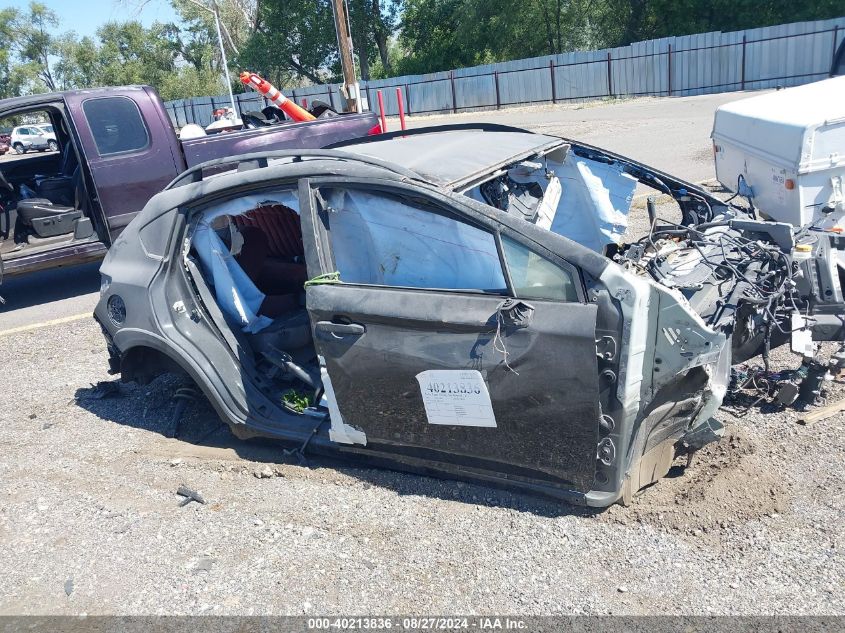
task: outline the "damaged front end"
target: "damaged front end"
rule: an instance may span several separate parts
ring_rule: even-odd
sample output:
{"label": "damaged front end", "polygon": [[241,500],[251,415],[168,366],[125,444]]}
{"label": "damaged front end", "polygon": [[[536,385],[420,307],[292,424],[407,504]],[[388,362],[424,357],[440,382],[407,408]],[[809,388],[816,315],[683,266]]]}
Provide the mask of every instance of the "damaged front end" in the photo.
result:
{"label": "damaged front end", "polygon": [[[718,199],[699,188],[629,160],[589,146],[571,142],[568,152],[551,153],[509,166],[507,178],[518,181],[495,189],[487,183],[465,193],[479,192],[484,201],[602,253],[612,262],[589,289],[594,301],[606,294],[622,314],[619,339],[597,336],[597,354],[601,358],[608,347],[618,351],[618,370],[603,372],[603,379],[616,383],[616,411],[601,412],[596,485],[586,498],[589,505],[606,505],[618,495],[626,502],[639,490],[666,475],[676,457],[693,453],[722,435],[723,426],[714,416],[735,383],[732,367],[761,354],[767,373],[770,349],[789,342],[811,370],[799,374],[818,381],[827,369],[813,372],[818,341],[841,341],[845,338],[843,293],[845,239],[838,233],[755,218],[754,211]],[[632,235],[628,223],[635,188],[652,188],[663,197],[661,211],[674,213],[677,223],[659,218],[654,195],[647,198],[648,223],[641,235]],[[534,181],[542,190],[530,201],[518,184],[531,164]],[[561,200],[550,220],[544,209],[549,198]],[[811,387],[790,383],[784,391],[813,393]],[[510,197],[488,195],[505,189]],[[553,182],[563,181],[563,196]]]}

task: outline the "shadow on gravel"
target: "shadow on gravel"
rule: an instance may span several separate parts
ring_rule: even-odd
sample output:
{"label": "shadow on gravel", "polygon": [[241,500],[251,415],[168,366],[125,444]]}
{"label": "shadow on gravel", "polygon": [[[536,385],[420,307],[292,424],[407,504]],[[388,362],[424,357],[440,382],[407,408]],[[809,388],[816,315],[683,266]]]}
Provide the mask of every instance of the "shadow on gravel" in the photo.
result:
{"label": "shadow on gravel", "polygon": [[[362,482],[365,488],[374,487],[392,490],[398,495],[429,497],[480,506],[501,507],[546,517],[575,516],[592,516],[600,514],[601,510],[572,506],[564,502],[477,484],[421,474],[412,474],[355,463],[348,460],[313,454],[306,450],[306,468],[328,468]],[[74,395],[77,405],[104,420],[173,438],[174,418],[179,399],[175,397],[186,385],[184,379],[165,374],[146,386],[115,381],[78,389]],[[188,403],[182,412],[177,439],[204,449],[229,449],[243,460],[262,463],[298,465],[297,457],[285,454],[286,446],[277,441],[259,438],[247,440],[237,439],[222,421],[204,396],[200,395]]]}
{"label": "shadow on gravel", "polygon": [[[75,400],[77,405],[101,418],[122,425],[176,439],[189,444],[211,448],[230,449],[245,460],[260,462],[280,462],[282,457],[280,444],[268,441],[240,440],[232,434],[203,395],[188,398],[181,409],[178,394],[191,383],[182,378],[167,374],[159,377],[149,384],[142,386],[135,383],[107,382],[75,390]],[[179,417],[177,426],[174,415]]]}

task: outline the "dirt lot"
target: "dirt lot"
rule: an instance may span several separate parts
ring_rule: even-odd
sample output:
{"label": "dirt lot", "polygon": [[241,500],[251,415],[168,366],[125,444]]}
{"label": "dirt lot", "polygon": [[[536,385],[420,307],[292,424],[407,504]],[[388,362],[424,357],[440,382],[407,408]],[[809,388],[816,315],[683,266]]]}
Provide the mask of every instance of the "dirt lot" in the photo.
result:
{"label": "dirt lot", "polygon": [[[5,614],[304,614],[500,613],[523,614],[845,614],[845,488],[841,471],[845,458],[845,414],[806,426],[797,423],[799,412],[733,403],[719,413],[728,430],[724,440],[701,451],[688,469],[680,461],[668,477],[639,496],[632,507],[614,506],[601,513],[473,485],[314,461],[300,466],[273,443],[236,441],[202,400],[188,406],[179,439],[170,439],[178,380],[165,376],[148,386],[125,385],[106,397],[89,385],[108,380],[105,348],[97,325],[88,319],[0,336],[0,352],[12,369],[0,376],[0,423],[5,428],[0,438],[0,613]],[[176,489],[183,484],[202,492],[208,503],[180,507]],[[775,367],[796,367],[799,361],[783,347],[773,354]],[[845,398],[845,383],[828,382],[827,399]]]}

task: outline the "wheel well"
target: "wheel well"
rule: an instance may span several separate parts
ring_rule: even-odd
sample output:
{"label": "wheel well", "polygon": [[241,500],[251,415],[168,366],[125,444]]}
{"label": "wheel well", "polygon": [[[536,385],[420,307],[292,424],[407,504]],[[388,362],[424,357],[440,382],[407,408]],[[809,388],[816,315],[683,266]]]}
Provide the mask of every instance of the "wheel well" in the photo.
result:
{"label": "wheel well", "polygon": [[187,375],[187,373],[178,362],[166,354],[153,348],[144,346],[137,346],[129,349],[122,354],[120,366],[121,377],[124,382],[134,381],[142,385],[147,384],[160,375],[168,373]]}

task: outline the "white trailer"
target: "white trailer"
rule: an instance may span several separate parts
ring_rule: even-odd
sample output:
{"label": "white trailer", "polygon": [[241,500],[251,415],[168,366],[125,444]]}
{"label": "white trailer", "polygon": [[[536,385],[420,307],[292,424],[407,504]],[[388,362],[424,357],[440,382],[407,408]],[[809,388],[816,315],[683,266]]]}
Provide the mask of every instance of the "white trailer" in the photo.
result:
{"label": "white trailer", "polygon": [[721,106],[716,112],[712,134],[717,178],[727,189],[750,197],[756,207],[764,217],[801,227],[813,223],[820,228],[845,228],[845,76],[830,79],[740,100]]}

